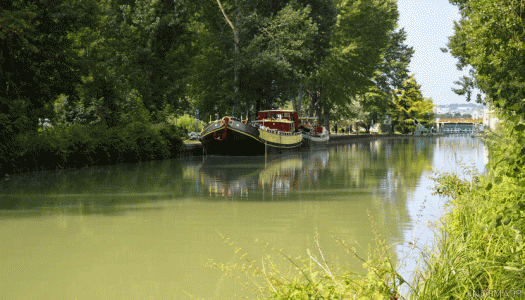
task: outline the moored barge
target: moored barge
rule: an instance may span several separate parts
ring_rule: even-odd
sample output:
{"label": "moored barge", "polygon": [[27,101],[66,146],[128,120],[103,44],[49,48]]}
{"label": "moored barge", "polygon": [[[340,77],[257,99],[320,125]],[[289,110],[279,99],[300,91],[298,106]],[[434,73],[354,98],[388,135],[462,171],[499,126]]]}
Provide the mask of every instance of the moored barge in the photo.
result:
{"label": "moored barge", "polygon": [[297,149],[302,145],[303,137],[299,129],[299,120],[297,112],[286,110],[268,110],[259,112],[256,120],[251,122],[247,120],[243,121],[232,117],[225,117],[211,124],[202,131],[200,139],[202,143],[204,154],[235,155],[261,155],[266,153],[281,152]]}

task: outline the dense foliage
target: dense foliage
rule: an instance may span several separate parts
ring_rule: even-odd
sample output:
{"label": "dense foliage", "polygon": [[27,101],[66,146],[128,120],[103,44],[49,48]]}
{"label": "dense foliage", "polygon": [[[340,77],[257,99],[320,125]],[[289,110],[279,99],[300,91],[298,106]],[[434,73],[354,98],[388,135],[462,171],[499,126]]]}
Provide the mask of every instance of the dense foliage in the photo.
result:
{"label": "dense foliage", "polygon": [[491,159],[488,169],[488,176],[494,180],[490,187],[504,180],[514,181],[520,189],[525,186],[524,173],[525,151],[523,147],[525,140],[524,133],[525,127],[523,123],[525,112],[523,105],[525,97],[524,75],[521,60],[525,57],[524,44],[521,38],[524,26],[523,15],[525,7],[522,1],[487,1],[456,0],[451,2],[459,7],[462,17],[455,27],[455,35],[451,37],[448,45],[453,55],[459,59],[458,67],[472,67],[472,77],[463,79],[463,88],[457,92],[466,93],[469,97],[473,87],[479,88],[486,96],[484,101],[493,105],[504,125],[498,129],[499,135],[495,135],[491,143]]}
{"label": "dense foliage", "polygon": [[403,84],[400,90],[395,91],[396,94],[392,103],[390,110],[391,115],[394,121],[397,123],[396,130],[402,133],[411,133],[415,131],[416,126],[420,124],[424,126],[428,126],[433,124],[434,115],[432,110],[433,106],[432,100],[422,97],[421,88],[416,82],[412,75]]}
{"label": "dense foliage", "polygon": [[94,8],[91,2],[57,0],[55,1],[1,1],[0,6],[0,80],[1,84],[0,93],[0,133],[5,138],[23,132],[36,130],[38,118],[48,115],[52,108],[51,102],[61,93],[73,93],[83,71],[80,62],[72,49],[72,41],[68,39],[69,32],[88,26],[92,26],[94,21],[89,16]]}
{"label": "dense foliage", "polygon": [[[498,107],[514,111],[521,115],[525,113],[523,102],[525,98],[523,83],[525,78],[525,73],[523,69],[525,53],[525,44],[523,40],[525,4],[518,0],[482,0],[478,1],[466,0],[453,0],[449,1],[458,6],[462,17],[460,21],[455,24],[455,34],[450,39],[448,46],[453,56],[458,57],[458,68],[472,67],[471,76],[464,76],[459,83],[463,86],[455,91],[461,94],[466,94],[470,100],[474,88],[479,88],[487,97],[484,101],[492,102]],[[478,96],[477,101],[482,102],[482,97]]]}
{"label": "dense foliage", "polygon": [[301,0],[279,1],[241,0],[191,1],[155,0],[112,0],[90,1],[68,0],[17,0],[0,3],[0,76],[3,87],[0,91],[0,136],[4,142],[0,147],[0,173],[11,172],[19,167],[20,158],[28,153],[21,143],[21,135],[39,140],[50,133],[39,133],[39,119],[49,119],[53,127],[48,127],[52,134],[61,135],[62,129],[74,125],[89,134],[98,126],[105,126],[110,130],[126,130],[130,124],[135,123],[151,128],[156,124],[167,124],[183,115],[209,120],[228,114],[252,119],[258,110],[290,105],[303,114],[320,116],[329,129],[329,121],[359,116],[363,122],[380,122],[394,99],[394,92],[409,77],[408,65],[414,50],[405,45],[406,33],[397,27],[398,13],[395,0]]}
{"label": "dense foliage", "polygon": [[358,95],[357,100],[358,109],[350,109],[350,115],[364,124],[367,129],[374,124],[382,121],[387,117],[394,117],[391,110],[397,95],[396,91],[402,90],[404,82],[409,79],[409,71],[408,66],[415,51],[410,47],[405,44],[406,37],[406,33],[402,27],[401,29],[390,32],[388,43],[382,55],[382,61],[372,80],[376,83],[369,87],[367,91],[363,94]]}
{"label": "dense foliage", "polygon": [[164,124],[157,126],[152,126],[144,123],[134,122],[122,127],[113,127],[109,128],[103,123],[88,127],[77,125],[66,126],[57,124],[53,129],[39,132],[29,132],[19,135],[16,140],[17,155],[12,162],[3,165],[3,171],[11,173],[63,168],[73,168],[94,165],[103,165],[119,163],[132,163],[136,162],[172,158],[177,156],[182,145],[179,131],[176,126]]}

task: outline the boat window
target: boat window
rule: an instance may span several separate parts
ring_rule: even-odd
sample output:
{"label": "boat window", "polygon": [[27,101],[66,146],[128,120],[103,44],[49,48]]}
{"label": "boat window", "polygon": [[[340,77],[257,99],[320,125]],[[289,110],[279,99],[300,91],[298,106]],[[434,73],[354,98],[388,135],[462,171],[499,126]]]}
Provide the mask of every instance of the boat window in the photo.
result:
{"label": "boat window", "polygon": [[290,118],[290,114],[289,113],[285,113],[283,114],[284,118]]}
{"label": "boat window", "polygon": [[269,113],[266,113],[266,118],[271,118],[271,113],[267,112]]}

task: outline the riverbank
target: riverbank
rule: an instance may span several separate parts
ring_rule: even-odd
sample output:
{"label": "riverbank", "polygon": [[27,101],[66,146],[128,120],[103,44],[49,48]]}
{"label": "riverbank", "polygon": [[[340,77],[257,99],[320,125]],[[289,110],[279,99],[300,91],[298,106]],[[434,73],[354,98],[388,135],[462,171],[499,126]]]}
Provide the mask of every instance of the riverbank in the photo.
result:
{"label": "riverbank", "polygon": [[[335,134],[330,136],[329,145],[334,145],[343,144],[353,140],[374,139],[378,139],[400,137],[406,137],[412,135],[392,134]],[[202,148],[202,144],[199,142],[195,142],[184,142],[184,146],[181,150],[181,156],[198,156],[203,155]]]}
{"label": "riverbank", "polygon": [[498,298],[513,299],[525,297],[525,245],[523,237],[525,230],[525,183],[522,164],[524,153],[522,144],[525,126],[518,125],[513,128],[500,128],[500,133],[489,136],[490,160],[486,175],[482,175],[464,166],[464,172],[472,175],[471,181],[460,179],[456,174],[442,173],[436,177],[435,193],[452,198],[449,202],[450,211],[443,217],[439,229],[440,234],[433,252],[429,254],[425,270],[419,270],[414,284],[413,299],[450,299],[479,298],[493,299]]}

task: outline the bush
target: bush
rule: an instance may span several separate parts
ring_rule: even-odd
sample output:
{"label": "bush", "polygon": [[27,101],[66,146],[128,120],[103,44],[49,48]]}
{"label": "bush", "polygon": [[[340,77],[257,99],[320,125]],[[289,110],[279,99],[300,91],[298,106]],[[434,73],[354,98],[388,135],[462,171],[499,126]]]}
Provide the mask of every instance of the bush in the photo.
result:
{"label": "bush", "polygon": [[48,130],[21,134],[10,143],[4,143],[0,149],[0,154],[4,154],[0,163],[0,174],[26,172],[47,169],[79,167],[94,165],[102,165],[120,163],[132,163],[140,161],[155,160],[171,158],[178,156],[182,147],[181,132],[173,125],[164,123],[153,126],[147,123],[139,122],[133,122],[124,126],[108,128],[103,121],[92,126],[84,126],[76,124],[68,125],[58,125]]}
{"label": "bush", "polygon": [[198,131],[198,132],[202,131],[204,127],[204,124],[201,119],[197,126],[197,119],[189,115],[185,114],[185,115],[178,117],[169,116],[166,122],[173,125],[177,126],[183,130],[185,131],[185,133]]}

